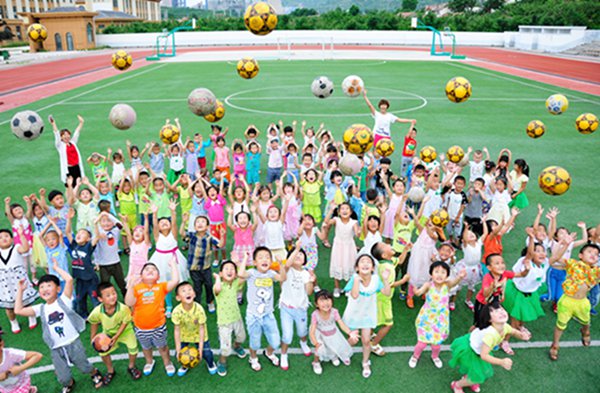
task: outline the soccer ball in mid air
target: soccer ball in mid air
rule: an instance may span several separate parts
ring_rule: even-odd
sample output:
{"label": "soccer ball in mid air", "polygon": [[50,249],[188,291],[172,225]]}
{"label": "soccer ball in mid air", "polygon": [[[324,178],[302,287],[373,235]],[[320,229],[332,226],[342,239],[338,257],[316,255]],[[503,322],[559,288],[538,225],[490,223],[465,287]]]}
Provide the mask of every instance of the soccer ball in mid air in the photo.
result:
{"label": "soccer ball in mid air", "polygon": [[11,120],[11,129],[14,135],[19,139],[31,141],[39,137],[42,133],[44,129],[44,123],[40,116],[34,111],[27,110],[25,111],[19,112],[14,115]]}
{"label": "soccer ball in mid air", "polygon": [[249,57],[245,57],[238,61],[237,66],[237,71],[240,76],[245,79],[251,79],[255,77],[259,72],[260,68],[258,62],[254,59]]}
{"label": "soccer ball in mid air", "polygon": [[564,95],[560,94],[555,94],[548,97],[546,101],[546,107],[549,112],[554,115],[560,115],[568,109],[569,104],[568,100]]}
{"label": "soccer ball in mid air", "polygon": [[329,78],[325,76],[321,76],[313,80],[311,86],[311,90],[314,96],[318,98],[323,99],[329,97],[333,93],[334,89],[334,84]]}
{"label": "soccer ball in mid air", "polygon": [[380,156],[385,157],[389,156],[394,152],[395,148],[394,142],[391,139],[387,138],[383,138],[378,141],[375,147],[375,149],[376,153]]}
{"label": "soccer ball in mid air", "polygon": [[244,24],[249,31],[256,35],[267,35],[276,28],[278,22],[278,18],[276,13],[272,6],[265,2],[257,2],[247,7],[244,16]]}
{"label": "soccer ball in mid air", "polygon": [[526,132],[528,136],[535,139],[541,137],[545,132],[546,128],[543,122],[542,122],[538,120],[533,120],[528,123],[528,124],[526,128]]}
{"label": "soccer ball in mid air", "polygon": [[432,213],[430,217],[431,222],[436,226],[441,227],[445,227],[449,222],[450,218],[448,212],[444,209],[438,209],[433,212]]}
{"label": "soccer ball in mid air", "polygon": [[199,353],[198,349],[193,346],[184,346],[179,353],[179,361],[183,367],[188,368],[192,368],[196,367],[199,363]]}
{"label": "soccer ball in mid air", "polygon": [[363,162],[359,157],[354,154],[346,153],[341,158],[338,165],[339,170],[346,176],[351,176],[355,175],[360,172],[363,166]]}
{"label": "soccer ball in mid air", "polygon": [[215,110],[211,113],[207,115],[204,116],[205,119],[210,122],[217,122],[223,118],[225,114],[225,108],[223,103],[219,100],[217,100]]}
{"label": "soccer ball in mid air", "polygon": [[205,116],[215,111],[216,105],[216,98],[214,94],[209,89],[203,88],[197,88],[190,93],[188,97],[188,106],[191,112],[199,116]]}
{"label": "soccer ball in mid air", "polygon": [[342,89],[345,95],[353,98],[359,96],[363,92],[364,88],[364,84],[363,80],[359,77],[355,75],[350,75],[345,78],[342,83]]}
{"label": "soccer ball in mid air", "polygon": [[447,152],[447,156],[448,160],[454,163],[458,163],[462,160],[465,155],[464,150],[459,146],[453,146],[449,148]]}
{"label": "soccer ball in mid air", "polygon": [[169,145],[177,142],[180,136],[180,132],[179,128],[174,125],[170,124],[166,124],[160,129],[159,136],[163,143]]}
{"label": "soccer ball in mid air", "polygon": [[132,56],[125,51],[123,50],[119,50],[113,54],[112,57],[112,64],[114,68],[118,70],[123,71],[129,68],[132,64],[133,60],[132,61]]}
{"label": "soccer ball in mid air", "polygon": [[130,106],[126,104],[118,104],[113,106],[109,114],[109,120],[114,127],[120,130],[126,130],[130,128],[135,124],[137,116],[135,110]]}
{"label": "soccer ball in mid air", "polygon": [[466,78],[462,77],[454,77],[448,81],[445,88],[445,92],[448,99],[453,102],[458,103],[464,102],[468,100],[472,93],[472,89],[471,84]]}
{"label": "soccer ball in mid air", "polygon": [[372,148],[373,144],[373,135],[370,129],[366,125],[362,124],[353,124],[344,132],[343,137],[343,142],[346,149],[349,153],[356,154],[363,154]]}
{"label": "soccer ball in mid air", "polygon": [[599,122],[598,117],[591,113],[584,113],[577,117],[575,124],[576,128],[580,133],[585,134],[590,134],[594,132],[598,127]]}
{"label": "soccer ball in mid air", "polygon": [[568,172],[564,168],[556,166],[551,166],[542,170],[538,178],[539,188],[545,193],[549,195],[562,195],[570,188],[571,182],[571,178]]}
{"label": "soccer ball in mid air", "polygon": [[420,158],[423,162],[428,163],[430,163],[436,160],[437,156],[437,152],[435,148],[431,146],[424,146],[420,151]]}
{"label": "soccer ball in mid air", "polygon": [[28,36],[32,41],[37,42],[42,42],[47,38],[48,34],[46,27],[38,23],[34,23],[28,27],[27,32]]}

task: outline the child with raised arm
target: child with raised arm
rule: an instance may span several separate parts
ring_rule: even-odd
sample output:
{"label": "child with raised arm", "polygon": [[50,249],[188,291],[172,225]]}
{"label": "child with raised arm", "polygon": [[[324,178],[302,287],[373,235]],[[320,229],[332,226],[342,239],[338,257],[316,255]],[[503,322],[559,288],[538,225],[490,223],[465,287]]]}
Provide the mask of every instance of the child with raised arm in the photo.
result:
{"label": "child with raised arm", "polygon": [[263,224],[263,229],[265,236],[265,241],[264,245],[271,251],[272,257],[276,260],[283,260],[286,256],[286,252],[284,236],[284,226],[289,200],[284,199],[283,202],[282,210],[272,204],[268,209],[265,216],[260,209],[257,209],[257,213]]}
{"label": "child with raised arm", "polygon": [[87,159],[87,161],[90,166],[92,173],[94,182],[104,180],[108,178],[108,170],[107,157],[97,152],[93,152]]}
{"label": "child with raised arm", "polygon": [[[32,257],[33,235],[32,228],[23,208],[20,204],[16,203],[11,204],[11,197],[5,197],[5,214],[12,227],[12,232],[15,245],[20,246],[23,238],[28,244],[28,251],[21,256],[24,258],[26,273],[29,269],[32,274],[32,281],[36,282],[36,269],[32,262]],[[23,236],[21,237],[19,233],[19,228]],[[25,197],[25,201],[27,202],[28,197]]]}
{"label": "child with raised arm", "polygon": [[[50,220],[48,225],[44,229],[41,234],[42,243],[44,246],[47,258],[49,262],[49,274],[53,274],[56,276],[60,277],[56,271],[55,273],[53,266],[55,261],[62,270],[69,271],[69,265],[67,257],[68,249],[68,241],[63,232],[54,221]],[[65,287],[64,282],[60,282],[61,288]]]}
{"label": "child with raised arm", "polygon": [[[39,293],[44,302],[33,306],[24,306],[23,295],[27,288],[25,280],[20,280],[17,292],[15,306],[15,314],[30,317],[39,317],[42,325],[43,339],[50,349],[52,361],[58,381],[63,387],[62,393],[69,393],[73,391],[75,382],[71,370],[74,365],[83,373],[91,376],[93,386],[97,389],[103,386],[103,378],[101,373],[89,362],[84,348],[80,339],[80,333],[84,332],[86,327],[85,321],[72,310],[73,279],[68,272],[59,267],[58,263],[54,259],[53,264],[53,270],[59,275],[61,280],[57,276],[51,274],[42,276],[39,281]],[[61,289],[61,281],[65,284]]]}
{"label": "child with raised arm", "polygon": [[94,263],[99,266],[100,274],[100,281],[105,282],[109,282],[112,276],[123,295],[126,293],[126,283],[120,259],[119,252],[118,240],[122,226],[116,219],[106,212],[101,212],[97,219],[94,233],[96,240],[96,250],[94,254]]}
{"label": "child with raised arm", "polygon": [[129,263],[128,273],[126,278],[126,282],[129,282],[132,278],[140,276],[142,268],[148,261],[148,254],[152,244],[149,232],[149,219],[145,213],[144,225],[134,227],[132,232],[125,220],[123,230],[130,246]]}
{"label": "child with raised arm", "polygon": [[[75,209],[77,219],[76,223],[75,230],[86,229],[92,232],[98,215],[98,211],[99,193],[97,188],[91,184],[87,178],[84,177],[77,180],[74,188],[69,186],[67,189],[67,194],[68,204]],[[71,186],[72,179],[68,177],[67,182]]]}
{"label": "child with raised arm", "polygon": [[247,143],[245,160],[246,164],[247,181],[249,185],[255,185],[260,183],[260,165],[262,153],[261,152],[261,145],[256,141],[252,141]]}
{"label": "child with raised arm", "polygon": [[[223,195],[224,195],[224,178],[222,178],[220,184],[219,189],[213,186],[209,187],[206,191],[206,198],[204,206],[209,220],[209,227],[211,235],[220,242],[226,235],[225,209],[227,204],[227,202]],[[219,251],[221,251],[221,260],[226,259],[225,247],[214,248],[213,251],[214,258],[213,267],[217,267],[219,259]]]}
{"label": "child with raised arm", "polygon": [[[42,187],[39,191],[40,197],[39,201],[42,208],[56,224],[60,230],[64,232],[66,225],[66,219],[68,211],[70,207],[68,203],[65,203],[65,198],[62,192],[57,190],[52,190],[48,195],[48,200],[50,203],[50,207],[46,202],[46,190]],[[68,185],[68,181],[64,183]]]}
{"label": "child with raised arm", "polygon": [[[137,227],[137,202],[133,185],[133,175],[129,170],[121,180],[117,194],[117,198],[119,202],[119,214],[122,220],[127,223],[129,229]],[[125,233],[122,233],[124,241],[123,243],[125,255],[129,255],[130,251],[130,242]]]}
{"label": "child with raised arm", "polygon": [[0,327],[0,393],[38,393],[38,387],[31,385],[31,380],[27,370],[39,362],[42,358],[42,354],[38,352],[26,351],[14,348],[6,348],[3,336],[4,333]]}
{"label": "child with raised arm", "polygon": [[119,184],[125,173],[125,167],[124,163],[123,152],[120,148],[115,152],[113,153],[112,149],[109,148],[107,151],[107,161],[109,165],[112,165],[112,171],[110,179],[113,184]]}
{"label": "child with raised arm", "polygon": [[167,282],[159,282],[160,272],[154,263],[147,263],[143,268],[140,277],[133,278],[128,284],[128,288],[125,298],[125,304],[133,309],[133,319],[135,335],[140,343],[146,363],[142,369],[145,376],[152,374],[155,364],[153,357],[153,349],[157,349],[161,356],[168,377],[175,375],[176,370],[171,361],[167,341],[167,330],[165,310],[165,296],[176,287],[180,280],[176,259],[173,255],[169,261],[171,277]]}

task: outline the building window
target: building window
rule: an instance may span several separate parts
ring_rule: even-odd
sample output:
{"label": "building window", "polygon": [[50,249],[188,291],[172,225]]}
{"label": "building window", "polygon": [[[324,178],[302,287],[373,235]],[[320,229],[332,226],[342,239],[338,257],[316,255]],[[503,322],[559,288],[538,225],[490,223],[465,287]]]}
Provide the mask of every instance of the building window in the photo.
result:
{"label": "building window", "polygon": [[63,50],[62,45],[62,41],[61,37],[59,33],[55,33],[55,37],[54,35],[56,48],[57,51],[61,51]]}
{"label": "building window", "polygon": [[118,10],[118,0],[113,0],[113,8],[114,10]]}
{"label": "building window", "polygon": [[66,35],[67,49],[68,51],[72,51],[74,50],[73,39],[72,34],[69,32],[67,32]]}
{"label": "building window", "polygon": [[87,32],[87,39],[88,43],[93,43],[94,41],[93,31],[93,27],[91,23],[88,23],[86,28]]}
{"label": "building window", "polygon": [[23,39],[22,38],[21,33],[21,28],[20,26],[16,26],[16,35],[19,40]]}

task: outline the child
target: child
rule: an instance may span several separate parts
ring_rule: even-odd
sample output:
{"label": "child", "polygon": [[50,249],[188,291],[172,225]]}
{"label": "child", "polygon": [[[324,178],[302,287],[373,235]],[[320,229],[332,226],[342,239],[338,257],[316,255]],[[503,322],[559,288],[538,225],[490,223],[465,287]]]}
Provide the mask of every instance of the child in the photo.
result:
{"label": "child", "polygon": [[46,190],[43,188],[39,190],[40,197],[39,201],[42,208],[56,224],[60,230],[64,232],[66,225],[66,219],[68,211],[70,207],[69,205],[65,203],[65,199],[63,193],[57,190],[52,190],[48,195],[48,200],[52,206],[49,207],[46,202]]}
{"label": "child", "polygon": [[430,265],[429,270],[431,280],[414,292],[417,297],[426,294],[426,300],[417,317],[415,324],[418,340],[413,354],[409,360],[409,368],[415,368],[424,349],[430,344],[432,352],[432,360],[436,368],[442,368],[443,364],[439,356],[441,349],[441,345],[449,335],[450,316],[449,313],[449,290],[460,282],[466,275],[466,271],[462,270],[454,279],[449,279],[450,273],[450,267],[445,262],[437,261]]}
{"label": "child", "polygon": [[51,114],[48,118],[53,127],[53,131],[55,138],[55,146],[59,154],[60,170],[60,181],[66,185],[67,176],[73,177],[75,182],[78,178],[84,176],[84,164],[77,145],[80,133],[83,127],[84,119],[79,114],[78,117],[79,123],[73,134],[66,128],[59,131],[58,126]]}
{"label": "child", "polygon": [[[154,176],[151,183],[149,181],[147,184],[145,190],[146,195],[150,198],[152,205],[157,207],[157,211],[152,213],[152,217],[149,216],[154,222],[154,218],[160,219],[163,218],[167,218],[171,216],[171,212],[169,207],[170,201],[168,191],[170,188],[170,183],[165,181],[162,177],[158,177]],[[150,184],[152,185],[152,190],[150,190]],[[153,224],[150,226],[154,227]]]}
{"label": "child", "polygon": [[116,223],[113,217],[109,213],[103,212],[97,217],[94,235],[97,239],[96,250],[94,253],[94,263],[99,266],[101,282],[109,282],[111,277],[113,277],[123,296],[126,292],[126,284],[119,254],[118,238],[122,227],[121,223]]}
{"label": "child", "polygon": [[280,346],[280,334],[274,314],[273,302],[274,298],[274,281],[281,281],[281,275],[270,269],[273,260],[271,252],[267,247],[256,247],[253,256],[255,268],[246,272],[245,263],[239,265],[238,276],[247,281],[247,297],[246,322],[250,340],[250,355],[249,362],[253,371],[261,371],[261,366],[256,352],[261,348],[261,337],[264,333],[268,343],[264,356],[276,367],[279,367],[279,360],[274,351]]}
{"label": "child", "polygon": [[341,294],[340,284],[340,280],[349,280],[353,274],[353,263],[356,259],[357,253],[354,237],[359,235],[360,229],[356,220],[351,217],[352,213],[351,206],[345,202],[338,206],[338,216],[331,218],[334,209],[331,209],[325,221],[325,225],[330,226],[335,226],[335,234],[331,251],[329,275],[334,279],[334,297],[339,298]]}
{"label": "child", "polygon": [[[39,281],[39,292],[44,303],[33,306],[24,306],[23,296],[28,287],[25,280],[19,281],[15,305],[15,314],[30,317],[40,317],[44,341],[50,349],[54,370],[59,382],[63,387],[62,393],[73,392],[75,381],[72,376],[71,369],[74,364],[82,373],[91,375],[93,386],[97,389],[103,386],[103,378],[101,373],[89,362],[84,348],[80,339],[80,335],[86,328],[85,321],[72,310],[73,278],[64,270],[59,267],[57,262],[53,262],[53,268],[59,275],[62,280],[53,275],[43,275]],[[61,295],[61,280],[65,285]]]}
{"label": "child", "polygon": [[249,205],[250,197],[250,190],[249,186],[244,179],[244,177],[240,177],[238,185],[234,186],[233,182],[229,184],[228,191],[228,196],[229,202],[232,207],[232,213],[234,217],[237,216],[238,213],[243,212],[249,213],[250,211]]}
{"label": "child", "polygon": [[524,159],[517,159],[514,163],[514,169],[510,173],[510,182],[512,186],[511,202],[509,203],[509,207],[515,207],[522,209],[528,206],[529,204],[528,198],[524,192],[529,180],[529,167]]}
{"label": "child", "polygon": [[[238,261],[225,260],[221,263],[219,274],[213,274],[215,281],[213,288],[219,313],[217,315],[217,320],[220,348],[220,355],[217,367],[217,373],[221,376],[227,375],[227,357],[231,354],[232,348],[232,334],[234,337],[233,350],[240,359],[246,358],[246,353],[242,347],[242,345],[246,338],[246,334],[243,321],[237,299],[237,295],[242,288],[245,279],[237,276],[237,269]],[[246,266],[250,254],[245,254],[240,263]]]}
{"label": "child", "polygon": [[[259,186],[257,183],[255,186],[253,201],[253,205],[256,206],[256,211],[253,211],[255,218],[258,214],[258,211],[260,211],[262,215],[267,215],[268,210],[272,206],[274,201],[277,199],[278,195],[272,196],[270,188],[267,186]],[[254,233],[254,238],[255,246],[265,246],[265,234],[263,221],[259,218],[257,221],[257,226]]]}
{"label": "child", "polygon": [[303,353],[307,357],[311,355],[311,351],[307,343],[308,332],[307,319],[307,312],[309,305],[308,296],[312,295],[314,287],[315,277],[314,272],[303,269],[307,261],[306,255],[300,247],[300,243],[298,241],[295,248],[288,253],[288,257],[284,266],[280,269],[281,283],[281,293],[279,301],[280,314],[282,334],[281,339],[281,352],[280,367],[284,370],[288,370],[289,364],[287,351],[289,346],[292,342],[294,326],[295,325],[301,349]]}
{"label": "child", "polygon": [[91,326],[90,339],[93,347],[94,345],[94,340],[98,333],[98,328],[102,326],[102,332],[110,337],[111,341],[107,348],[101,348],[100,355],[107,369],[104,379],[104,385],[108,386],[116,374],[111,357],[111,353],[118,349],[120,343],[127,347],[128,357],[129,362],[127,370],[133,380],[137,380],[141,377],[141,373],[136,367],[135,363],[138,352],[138,347],[136,338],[132,324],[132,317],[131,310],[124,304],[118,301],[118,296],[114,286],[110,283],[104,282],[98,285],[96,292],[101,303],[102,304],[95,307],[87,319]]}
{"label": "child", "polygon": [[503,148],[499,153],[497,162],[497,166],[495,170],[495,177],[501,177],[506,178],[508,173],[508,167],[511,160],[512,154],[509,149]]}
{"label": "child", "polygon": [[147,263],[143,268],[140,277],[134,278],[128,283],[128,288],[125,298],[125,304],[133,309],[133,321],[135,334],[142,348],[146,363],[143,368],[143,374],[147,376],[153,372],[155,362],[153,358],[153,348],[157,349],[161,355],[167,376],[172,377],[176,371],[171,361],[167,341],[167,331],[165,309],[165,295],[176,287],[180,280],[177,264],[177,260],[175,256],[169,259],[171,277],[168,282],[158,282],[161,274],[154,263]]}
{"label": "child", "polygon": [[27,370],[39,362],[42,358],[42,354],[38,352],[27,351],[11,348],[5,348],[5,343],[3,337],[3,332],[0,328],[0,393],[37,393],[38,390],[36,386],[31,385],[30,377]]}
{"label": "child", "polygon": [[[363,206],[361,213],[360,211],[360,223],[364,223],[369,216],[373,215],[379,217],[380,215],[380,211],[376,204],[377,203],[378,195],[377,190],[373,189],[366,190],[366,202]],[[357,211],[356,214],[359,214]]]}
{"label": "child", "polygon": [[383,182],[387,195],[389,198],[389,204],[387,210],[384,211],[385,223],[383,228],[382,235],[390,243],[394,236],[394,226],[395,218],[398,212],[404,210],[406,200],[407,196],[404,195],[405,189],[405,185],[400,179],[396,179],[393,183],[391,189],[387,181]]}
{"label": "child", "polygon": [[261,147],[259,143],[255,141],[252,141],[247,144],[246,159],[246,163],[247,183],[250,185],[255,185],[260,183],[260,174],[261,152]]}
{"label": "child", "polygon": [[157,143],[152,143],[151,149],[149,153],[149,162],[151,170],[155,173],[160,175],[164,175],[164,164],[165,154],[161,150],[161,146]]}
{"label": "child", "polygon": [[197,158],[197,153],[196,148],[194,142],[188,139],[185,144],[186,148],[184,155],[185,155],[185,172],[192,180],[196,180],[196,176],[200,174],[200,169]]}
{"label": "child", "polygon": [[386,206],[381,204],[380,209],[381,218],[377,216],[373,215],[369,216],[362,226],[361,237],[364,238],[363,243],[363,247],[360,249],[359,254],[370,254],[371,249],[376,243],[384,241],[381,234],[385,224],[385,215]]}
{"label": "child", "polygon": [[32,274],[32,283],[37,286],[37,275],[32,272],[38,268],[48,269],[47,258],[43,244],[41,240],[41,234],[44,228],[49,224],[49,220],[41,206],[37,197],[34,193],[29,196],[24,196],[27,206],[27,218],[31,220],[33,225],[32,258],[33,266],[31,266]]}
{"label": "child", "polygon": [[[301,246],[306,255],[307,261],[305,268],[310,271],[314,271],[318,264],[318,250],[317,237],[323,241],[322,231],[316,227],[315,219],[310,214],[305,214],[302,218],[298,231],[298,235]],[[317,289],[315,280],[315,290]]]}
{"label": "child", "polygon": [[241,180],[246,177],[246,161],[243,144],[242,140],[236,139],[233,143],[231,148],[233,161],[234,178],[237,186],[242,184]]}
{"label": "child", "polygon": [[[222,178],[218,191],[213,185],[206,190],[207,197],[204,205],[210,224],[210,234],[219,242],[226,236],[225,210],[227,203],[226,199],[223,197],[224,193],[224,183]],[[221,251],[221,260],[226,259],[225,249],[221,245],[221,247],[214,249],[214,256],[213,267],[218,267],[219,262],[218,252]]]}
{"label": "child", "polygon": [[266,217],[259,208],[257,211],[258,215],[263,224],[263,228],[265,239],[264,246],[270,250],[273,258],[276,260],[283,260],[286,256],[286,249],[284,237],[284,224],[289,201],[284,199],[282,210],[281,212],[278,207],[272,205],[268,208]]}
{"label": "child", "polygon": [[[322,375],[322,367],[320,361],[331,361],[334,366],[339,366],[341,360],[346,366],[350,365],[350,359],[352,355],[352,350],[351,346],[356,344],[359,340],[358,331],[350,329],[341,318],[337,309],[333,308],[333,295],[325,289],[315,294],[315,306],[316,310],[311,314],[310,335],[311,342],[315,348],[312,366],[314,373],[318,375]],[[340,331],[340,329],[350,337],[346,340]]]}
{"label": "child", "polygon": [[[22,295],[23,299],[22,304],[29,305],[35,302],[38,296],[27,277],[23,255],[28,253],[29,249],[29,245],[24,236],[22,227],[20,225],[17,229],[17,235],[22,241],[17,245],[13,238],[12,232],[6,229],[0,229],[0,262],[0,307],[5,309],[13,333],[18,334],[21,330],[15,315],[15,294],[19,286],[19,282],[23,281],[24,290]],[[38,325],[35,316],[29,316],[29,326],[31,330]]]}
{"label": "child", "polygon": [[107,157],[99,153],[95,152],[88,157],[87,161],[90,165],[92,171],[94,183],[95,182],[103,180],[108,179],[107,162]]}
{"label": "child", "polygon": [[[227,209],[229,214],[228,217],[228,226],[234,234],[234,242],[231,254],[231,258],[236,261],[241,261],[246,254],[252,255],[255,246],[254,243],[253,234],[257,224],[252,222],[252,217],[249,212],[241,211],[234,216],[234,210],[228,206]],[[256,206],[252,205],[252,212],[256,212]],[[234,222],[234,218],[235,216],[235,224]]]}
{"label": "child", "polygon": [[[483,238],[483,246],[484,254],[483,252],[482,262],[486,262],[486,257],[494,253],[501,255],[503,251],[502,238],[514,224],[515,220],[519,213],[519,211],[514,207],[511,212],[511,216],[508,222],[501,221],[500,224],[493,219],[488,218],[485,222],[488,228],[488,232],[487,236]],[[484,273],[488,272],[484,269]]]}
{"label": "child", "polygon": [[[67,194],[68,204],[74,208],[77,214],[76,230],[85,229],[93,232],[94,222],[98,215],[98,204],[100,195],[98,189],[92,185],[86,177],[78,179],[74,189],[71,187],[72,182],[71,178],[67,179]],[[86,188],[81,187],[86,185]]]}
{"label": "child", "polygon": [[481,318],[478,324],[478,328],[471,332],[454,340],[451,346],[452,358],[448,364],[452,367],[459,367],[460,372],[464,376],[459,380],[453,381],[450,386],[454,393],[462,393],[464,387],[468,387],[475,392],[479,392],[481,383],[494,375],[492,365],[498,365],[510,371],[513,361],[509,358],[500,359],[490,354],[502,341],[508,334],[526,341],[530,339],[530,333],[512,329],[508,323],[508,313],[500,306],[499,302],[493,302],[485,307],[481,313]]}
{"label": "child", "polygon": [[292,182],[294,179],[298,179],[300,166],[298,160],[298,155],[297,153],[298,147],[294,142],[287,144],[287,151],[285,154],[285,169],[288,174],[287,179],[288,182]]}
{"label": "child", "polygon": [[[130,141],[127,139],[126,144],[129,158],[130,162],[130,169],[132,173],[134,178],[136,177],[139,171],[142,166],[142,159],[145,153],[146,153],[150,146],[149,144],[146,144],[143,150],[140,153],[138,146],[132,145]],[[177,125],[181,131],[181,129],[176,118]]]}
{"label": "child", "polygon": [[132,278],[140,276],[142,268],[148,261],[148,254],[152,244],[150,239],[149,230],[149,220],[146,213],[144,216],[144,225],[134,227],[132,232],[127,224],[125,223],[123,230],[126,234],[127,240],[130,245],[129,264],[129,268],[126,280],[128,283]]}
{"label": "child", "polygon": [[[484,176],[485,168],[485,163],[490,160],[490,156],[487,147],[483,147],[483,150],[475,150],[473,153],[473,160],[469,160],[469,181],[472,185],[475,180]],[[467,161],[471,152],[473,151],[471,146],[469,146],[466,156]],[[484,161],[483,157],[484,152],[486,156]]]}
{"label": "child", "polygon": [[[41,234],[43,243],[48,261],[52,261],[49,265],[49,273],[57,276],[57,272],[53,271],[53,262],[57,262],[61,269],[67,271],[69,270],[69,265],[67,257],[68,248],[68,240],[63,235],[64,232],[60,229],[54,221],[50,220],[48,224]],[[65,287],[65,283],[61,282],[61,288]]]}
{"label": "child", "polygon": [[272,184],[273,188],[276,182],[280,179],[283,166],[283,161],[284,147],[279,145],[279,137],[271,139],[267,148],[267,153],[269,157],[268,161],[267,178],[267,184]]}
{"label": "child", "polygon": [[551,360],[558,361],[559,343],[560,339],[569,322],[572,318],[576,318],[581,325],[581,336],[582,344],[587,347],[591,345],[590,328],[590,303],[586,296],[592,287],[600,282],[600,267],[596,266],[600,255],[600,247],[594,244],[586,244],[581,249],[579,253],[579,261],[572,259],[567,260],[563,262],[556,261],[552,267],[566,270],[567,276],[562,286],[564,292],[559,300],[557,310],[557,320],[552,345],[549,353]]}
{"label": "child", "polygon": [[225,139],[222,137],[217,137],[216,141],[216,145],[214,148],[215,157],[213,165],[221,172],[228,182],[231,182],[231,163],[229,157],[229,153],[230,149],[225,144]]}
{"label": "child", "polygon": [[288,242],[289,246],[291,247],[297,238],[298,229],[301,217],[301,204],[298,198],[299,190],[296,174],[291,174],[292,180],[293,183],[283,183],[283,180],[287,171],[285,171],[284,174],[280,180],[280,184],[279,189],[281,193],[281,198],[287,205],[283,230],[284,240]]}
{"label": "child", "polygon": [[454,178],[454,183],[453,187],[445,196],[445,204],[444,204],[449,216],[449,222],[446,227],[446,231],[449,236],[449,241],[453,244],[455,248],[459,247],[457,243],[462,234],[463,224],[463,213],[468,201],[466,194],[463,190],[466,184],[466,180],[463,176],[459,175]]}
{"label": "child", "polygon": [[491,207],[488,213],[488,218],[500,223],[503,219],[506,223],[509,219],[511,210],[509,206],[512,200],[510,193],[511,188],[506,178],[496,178],[495,182],[490,183],[489,187],[494,192],[490,202],[491,203]]}
{"label": "child", "polygon": [[356,273],[354,273],[344,289],[349,294],[348,301],[344,314],[343,319],[350,329],[356,330],[360,329],[362,345],[362,376],[367,379],[371,374],[370,364],[371,342],[371,335],[373,330],[377,324],[377,298],[375,295],[380,292],[388,297],[391,292],[391,287],[388,279],[390,275],[388,270],[383,271],[381,279],[375,272],[375,260],[369,255],[363,254],[356,259],[355,269]]}
{"label": "child", "polygon": [[[189,282],[185,281],[178,284],[175,289],[176,299],[180,304],[173,310],[172,321],[174,325],[174,335],[176,351],[176,358],[179,359],[182,347],[191,346],[201,350],[201,359],[205,359],[210,375],[214,375],[217,371],[217,366],[214,361],[213,353],[210,346],[206,315],[201,305],[195,301],[196,295],[192,286]],[[183,365],[177,370],[177,375],[181,377],[187,373],[188,369]]]}
{"label": "child", "polygon": [[194,136],[194,147],[197,153],[197,160],[200,170],[202,176],[206,173],[206,148],[212,146],[212,142],[210,138],[204,142],[202,135],[197,132]]}
{"label": "child", "polygon": [[[128,228],[135,228],[137,225],[137,206],[135,194],[132,183],[132,172],[127,172],[128,177],[123,177],[121,181],[117,195],[119,202],[119,215],[123,221],[123,223],[127,223]],[[130,240],[124,232],[122,232],[124,252],[128,256],[130,252]]]}
{"label": "child", "polygon": [[20,246],[22,239],[18,232],[20,227],[24,239],[28,244],[28,251],[21,256],[24,258],[25,266],[26,275],[28,270],[30,270],[32,274],[32,281],[36,280],[36,270],[32,263],[32,257],[33,235],[32,229],[28,219],[25,214],[25,211],[21,205],[17,204],[10,204],[11,200],[10,197],[5,197],[5,213],[9,222],[12,227],[12,232],[15,245]]}
{"label": "child", "polygon": [[303,180],[301,180],[300,185],[302,189],[302,215],[309,215],[313,217],[317,225],[321,223],[323,215],[321,208],[322,201],[321,192],[323,186],[322,173],[318,172],[314,169],[309,169],[305,174]]}
{"label": "child", "polygon": [[[193,201],[189,190],[191,177],[187,174],[182,174],[177,181],[170,186],[170,190],[179,200],[180,207],[181,209],[182,221],[181,225],[185,228],[189,225],[186,218],[189,218],[190,213],[193,207]],[[186,234],[182,235],[185,240],[187,240]]]}
{"label": "child", "polygon": [[481,235],[484,229],[482,218],[483,217],[484,205],[487,201],[484,189],[485,187],[485,181],[480,177],[471,181],[471,186],[467,192],[467,199],[468,203],[464,209],[464,222],[469,224],[475,234],[479,236]]}

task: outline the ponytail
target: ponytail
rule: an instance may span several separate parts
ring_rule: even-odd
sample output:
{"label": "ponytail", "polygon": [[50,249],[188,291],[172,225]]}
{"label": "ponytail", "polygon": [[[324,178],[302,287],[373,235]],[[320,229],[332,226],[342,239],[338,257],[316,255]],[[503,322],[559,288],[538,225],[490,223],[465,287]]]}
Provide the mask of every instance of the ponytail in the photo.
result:
{"label": "ponytail", "polygon": [[529,177],[529,167],[527,163],[524,159],[519,159],[515,160],[514,164],[519,166],[520,167],[523,174]]}

